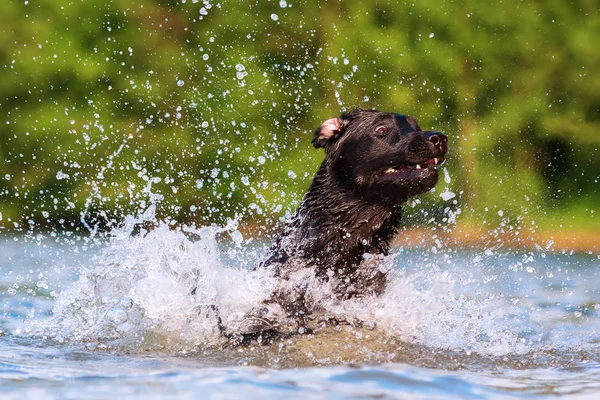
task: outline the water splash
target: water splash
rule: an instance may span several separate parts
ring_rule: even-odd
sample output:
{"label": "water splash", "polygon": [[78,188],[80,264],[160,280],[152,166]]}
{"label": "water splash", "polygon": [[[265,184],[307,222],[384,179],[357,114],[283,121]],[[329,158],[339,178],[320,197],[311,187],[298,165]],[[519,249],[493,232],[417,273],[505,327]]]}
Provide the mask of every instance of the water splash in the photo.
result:
{"label": "water splash", "polygon": [[217,237],[226,232],[237,236],[237,225],[234,221],[224,227],[213,226],[198,228],[191,226],[174,226],[166,220],[153,224],[151,229],[139,225],[153,219],[153,206],[138,218],[127,217],[123,225],[112,230],[108,241],[101,252],[91,263],[95,266],[85,271],[73,285],[59,295],[53,310],[54,318],[42,329],[45,335],[60,341],[79,341],[99,343],[104,346],[188,348],[201,345],[218,345],[221,340],[219,319],[230,321],[242,316],[270,293],[272,282],[264,271],[249,273],[243,266],[227,267],[221,260]]}
{"label": "water splash", "polygon": [[[127,217],[122,225],[112,230],[100,253],[92,261],[92,267],[85,270],[76,282],[58,296],[49,322],[36,322],[35,332],[59,341],[85,342],[93,346],[125,348],[129,351],[148,349],[165,349],[183,351],[220,346],[227,340],[223,333],[232,333],[249,312],[262,304],[279,282],[266,270],[251,271],[252,262],[227,264],[227,258],[238,260],[254,260],[263,248],[244,244],[235,220],[223,227],[180,226],[168,221],[154,222],[154,209],[152,205],[137,218]],[[408,256],[401,250],[379,261],[379,268],[390,269],[388,287],[381,297],[341,301],[332,296],[327,283],[319,282],[307,269],[296,275],[289,284],[302,284],[309,287],[309,295],[325,315],[400,341],[430,347],[498,356],[505,354],[524,354],[531,350],[533,341],[524,339],[523,326],[530,322],[522,319],[515,325],[514,315],[526,314],[496,290],[486,292],[485,283],[495,284],[500,279],[497,274],[487,273],[483,277],[468,273],[469,265],[479,271],[486,270],[477,256],[468,262],[443,252],[431,259]],[[225,253],[219,243],[222,239],[233,240],[234,245]]]}

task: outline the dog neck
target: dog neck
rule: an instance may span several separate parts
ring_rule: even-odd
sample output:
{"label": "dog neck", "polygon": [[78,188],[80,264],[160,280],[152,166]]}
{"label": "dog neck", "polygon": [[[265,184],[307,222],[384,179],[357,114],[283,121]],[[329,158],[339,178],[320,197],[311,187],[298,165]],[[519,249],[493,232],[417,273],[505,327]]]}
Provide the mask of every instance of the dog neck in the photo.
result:
{"label": "dog neck", "polygon": [[387,255],[391,241],[397,232],[401,214],[400,207],[365,200],[361,195],[346,188],[327,171],[328,165],[326,159],[321,166],[295,215],[287,222],[278,236],[268,258],[263,264],[265,266],[274,265],[276,274],[284,276],[286,272],[295,270],[296,266],[303,267],[313,265],[316,269],[316,274],[323,277],[330,271],[335,271],[343,276],[352,273],[361,262],[365,253]]}
{"label": "dog neck", "polygon": [[[338,264],[331,258],[339,259],[342,264],[357,264],[364,253],[379,254],[387,254],[391,240],[397,232],[401,214],[401,207],[383,203],[368,201],[359,193],[347,189],[328,172],[329,165],[325,161],[317,173],[296,214],[288,226],[288,230],[303,247],[301,252],[314,258],[322,260],[324,264]],[[341,268],[348,268],[352,265],[337,265]]]}
{"label": "dog neck", "polygon": [[[363,194],[346,188],[329,170],[332,166],[325,160],[317,172],[310,187],[304,197],[296,215],[303,220],[301,225],[307,224],[325,230],[336,229],[351,235],[360,230],[361,225],[369,224],[369,230],[375,232],[384,225],[391,224],[398,226],[400,214],[400,207],[383,202],[375,202],[364,198]],[[369,240],[364,236],[360,238]]]}

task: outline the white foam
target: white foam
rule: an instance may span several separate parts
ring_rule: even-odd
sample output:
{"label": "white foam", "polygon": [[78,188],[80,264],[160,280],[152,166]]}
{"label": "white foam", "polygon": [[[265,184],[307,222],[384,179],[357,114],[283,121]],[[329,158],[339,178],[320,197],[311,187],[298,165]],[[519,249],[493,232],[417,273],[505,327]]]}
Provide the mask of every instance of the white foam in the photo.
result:
{"label": "white foam", "polygon": [[349,300],[342,303],[340,312],[344,313],[349,320],[355,319],[361,321],[363,325],[371,326],[403,341],[435,348],[464,351],[497,356],[507,354],[523,354],[531,349],[507,321],[506,316],[513,309],[506,306],[506,299],[491,293],[464,295],[464,286],[475,285],[479,282],[469,278],[463,267],[441,270],[432,262],[408,269],[398,268],[393,257],[388,257],[386,262],[396,265],[389,273],[389,281],[385,293],[380,297],[358,300]]}
{"label": "white foam", "polygon": [[[128,217],[122,227],[113,230],[99,255],[93,259],[91,268],[83,272],[78,281],[59,295],[53,310],[54,316],[43,329],[45,334],[57,340],[90,342],[111,346],[123,346],[131,350],[156,347],[183,350],[206,346],[219,346],[224,340],[221,329],[232,333],[249,311],[258,306],[270,295],[277,282],[266,270],[250,271],[251,265],[226,266],[222,261],[217,239],[219,235],[236,242],[232,250],[243,258],[250,250],[244,247],[235,222],[223,227],[176,227],[166,222],[155,223],[151,229],[132,234],[138,223],[155,218],[152,206],[139,218]],[[328,283],[321,283],[305,270],[293,275],[288,285],[306,285],[309,289],[308,296],[327,313],[340,319],[372,327],[408,342],[449,349],[459,349],[487,354],[523,353],[529,350],[524,342],[503,323],[507,312],[506,299],[472,291],[467,296],[461,288],[471,283],[463,265],[456,265],[441,270],[432,260],[403,269],[393,257],[386,257],[379,267],[390,271],[388,287],[381,297],[340,301],[331,295]],[[448,255],[436,254],[437,260]]]}
{"label": "white foam", "polygon": [[273,282],[265,271],[250,273],[247,269],[226,267],[221,261],[216,236],[233,228],[206,227],[200,228],[184,227],[175,229],[165,222],[158,223],[153,229],[132,235],[136,220],[129,218],[123,227],[112,231],[110,240],[92,263],[96,266],[83,273],[77,282],[59,295],[53,310],[54,316],[44,330],[47,335],[59,340],[91,341],[105,344],[134,347],[148,344],[148,338],[152,336],[158,345],[167,347],[207,345],[217,345],[221,339],[216,309],[224,321],[234,320],[258,304],[270,293]]}

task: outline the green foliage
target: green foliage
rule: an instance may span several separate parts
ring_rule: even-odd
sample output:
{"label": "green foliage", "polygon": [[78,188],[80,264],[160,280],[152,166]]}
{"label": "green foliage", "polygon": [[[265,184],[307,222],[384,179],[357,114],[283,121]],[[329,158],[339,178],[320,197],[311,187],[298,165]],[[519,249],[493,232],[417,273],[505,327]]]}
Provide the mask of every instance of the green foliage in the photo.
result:
{"label": "green foliage", "polygon": [[242,213],[249,222],[271,225],[296,207],[323,155],[309,146],[312,132],[323,120],[357,106],[405,113],[418,117],[422,127],[446,131],[451,139],[450,190],[460,195],[452,201],[443,201],[438,194],[447,186],[442,180],[436,192],[425,197],[423,207],[412,208],[410,221],[426,222],[425,209],[462,208],[461,218],[481,219],[498,213],[511,217],[534,214],[554,227],[563,224],[580,228],[599,227],[594,207],[599,204],[600,148],[598,51],[599,23],[597,4],[591,1],[501,2],[452,2],[437,0],[401,3],[395,1],[296,2],[114,0],[110,3],[79,0],[7,1],[2,6],[4,21],[0,29],[0,185],[1,224],[54,223],[59,220],[77,227],[81,216],[91,224],[138,212],[154,200],[160,200],[159,214],[182,221],[219,222]]}

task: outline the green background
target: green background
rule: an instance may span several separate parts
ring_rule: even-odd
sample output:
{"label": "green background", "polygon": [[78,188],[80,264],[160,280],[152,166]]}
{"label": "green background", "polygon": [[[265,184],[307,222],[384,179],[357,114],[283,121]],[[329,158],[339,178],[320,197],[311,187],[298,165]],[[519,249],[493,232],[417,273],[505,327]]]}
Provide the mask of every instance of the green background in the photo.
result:
{"label": "green background", "polygon": [[[417,117],[422,128],[440,130],[450,135],[449,186],[442,179],[435,192],[421,197],[421,203],[408,208],[407,224],[422,224],[443,218],[450,211],[460,210],[459,222],[536,224],[543,228],[598,231],[600,160],[599,14],[597,1],[405,1],[274,2],[260,1],[51,0],[3,1],[1,5],[0,48],[0,208],[3,230],[20,230],[55,225],[81,229],[81,215],[89,225],[113,223],[156,202],[159,216],[186,223],[222,223],[238,214],[246,224],[273,226],[297,206],[324,154],[310,146],[312,131],[326,119],[356,106],[403,113]],[[446,202],[439,195],[447,187],[458,196]]]}

